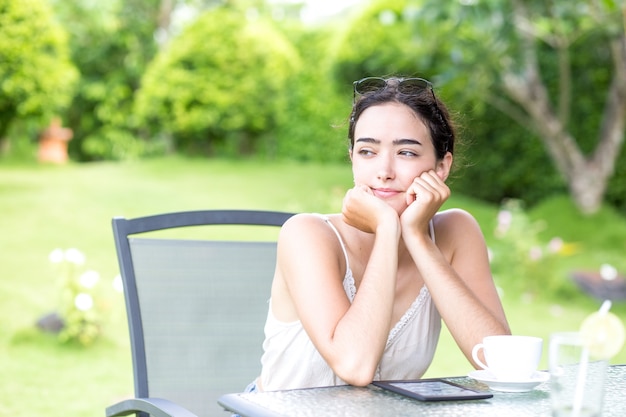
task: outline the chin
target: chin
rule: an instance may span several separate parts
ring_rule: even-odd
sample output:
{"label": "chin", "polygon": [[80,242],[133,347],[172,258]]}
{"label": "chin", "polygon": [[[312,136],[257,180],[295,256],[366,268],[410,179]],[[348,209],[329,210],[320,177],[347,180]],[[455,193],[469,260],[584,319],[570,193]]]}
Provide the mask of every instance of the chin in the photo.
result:
{"label": "chin", "polygon": [[383,199],[386,203],[398,213],[398,216],[401,216],[402,214],[408,207],[404,199],[404,196],[402,196],[402,201],[398,198],[390,199]]}
{"label": "chin", "polygon": [[392,206],[398,214],[398,216],[401,216],[403,213],[408,207],[406,204],[401,204],[403,205],[392,205]]}

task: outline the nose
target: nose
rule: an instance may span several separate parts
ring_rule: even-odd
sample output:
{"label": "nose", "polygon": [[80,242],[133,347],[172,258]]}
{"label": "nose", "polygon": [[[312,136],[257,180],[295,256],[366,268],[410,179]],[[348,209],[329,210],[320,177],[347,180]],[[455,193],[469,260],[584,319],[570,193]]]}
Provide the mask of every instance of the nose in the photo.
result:
{"label": "nose", "polygon": [[392,180],[395,176],[395,171],[393,165],[393,159],[391,155],[380,155],[379,160],[378,158],[379,165],[377,168],[377,178],[382,181]]}

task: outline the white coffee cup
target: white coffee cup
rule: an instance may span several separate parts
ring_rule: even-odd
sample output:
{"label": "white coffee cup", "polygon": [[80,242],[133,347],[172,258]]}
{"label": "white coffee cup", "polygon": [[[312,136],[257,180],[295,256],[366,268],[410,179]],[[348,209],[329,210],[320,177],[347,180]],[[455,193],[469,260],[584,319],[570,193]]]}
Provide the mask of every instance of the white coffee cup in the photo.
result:
{"label": "white coffee cup", "polygon": [[[513,335],[496,335],[483,338],[483,342],[474,346],[472,353],[472,357],[476,363],[482,368],[488,371],[498,380],[510,382],[530,380],[538,367],[542,352],[543,339],[537,337]],[[482,362],[478,356],[478,352],[482,349],[484,350],[484,355],[487,365]]]}

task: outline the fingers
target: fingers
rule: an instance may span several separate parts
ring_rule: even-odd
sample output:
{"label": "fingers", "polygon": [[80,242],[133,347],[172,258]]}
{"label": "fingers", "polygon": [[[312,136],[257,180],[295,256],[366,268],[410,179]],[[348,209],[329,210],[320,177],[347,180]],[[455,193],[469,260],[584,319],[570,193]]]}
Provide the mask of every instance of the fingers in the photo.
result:
{"label": "fingers", "polygon": [[397,219],[398,215],[396,211],[382,200],[376,197],[374,192],[369,187],[362,185],[356,185],[346,193],[343,203],[342,214],[344,222],[363,231],[370,233],[374,232],[380,223],[393,216]]}
{"label": "fingers", "polygon": [[407,209],[401,214],[401,221],[403,233],[422,233],[426,228],[428,221],[433,217],[450,195],[450,191],[448,187],[434,171],[429,171],[423,173],[415,179],[407,191]]}
{"label": "fingers", "polygon": [[434,201],[443,202],[450,196],[450,191],[448,187],[434,171],[428,171],[423,173],[413,181],[406,194],[406,201],[408,205],[419,199],[425,203]]}

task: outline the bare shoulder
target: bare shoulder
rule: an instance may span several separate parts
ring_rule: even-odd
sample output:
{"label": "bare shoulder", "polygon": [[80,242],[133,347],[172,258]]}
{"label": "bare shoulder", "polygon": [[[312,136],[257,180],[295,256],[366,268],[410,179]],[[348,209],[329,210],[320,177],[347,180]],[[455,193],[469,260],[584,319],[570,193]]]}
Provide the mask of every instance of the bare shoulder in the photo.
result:
{"label": "bare shoulder", "polygon": [[451,228],[455,229],[460,228],[462,229],[479,227],[478,223],[472,214],[465,210],[458,208],[453,208],[438,212],[434,218],[435,227],[436,226],[443,228]]}
{"label": "bare shoulder", "polygon": [[299,248],[315,248],[317,253],[324,252],[324,248],[330,251],[335,251],[340,247],[335,245],[338,241],[334,231],[326,222],[334,215],[325,215],[306,213],[300,213],[293,216],[286,221],[281,229],[279,237],[279,245],[289,245],[292,249]]}
{"label": "bare shoulder", "polygon": [[457,208],[453,208],[437,213],[433,220],[435,231],[436,241],[443,243],[447,246],[452,247],[457,247],[461,244],[458,242],[475,242],[476,240],[483,241],[484,239],[480,226],[475,217],[465,210]]}
{"label": "bare shoulder", "polygon": [[325,228],[325,220],[328,216],[318,214],[306,213],[298,213],[288,219],[283,225],[281,229],[281,236],[298,238],[296,237],[305,237],[302,235],[307,235],[319,233],[325,234],[330,229],[327,225]]}
{"label": "bare shoulder", "polygon": [[341,279],[345,273],[345,263],[340,244],[332,229],[326,222],[327,216],[303,213],[294,215],[285,222],[279,234],[277,254],[277,266],[272,287],[272,307],[274,315],[281,320],[287,322],[304,319],[298,311],[316,311],[324,297],[328,298],[328,293],[341,294],[345,297],[345,292],[342,293]]}

